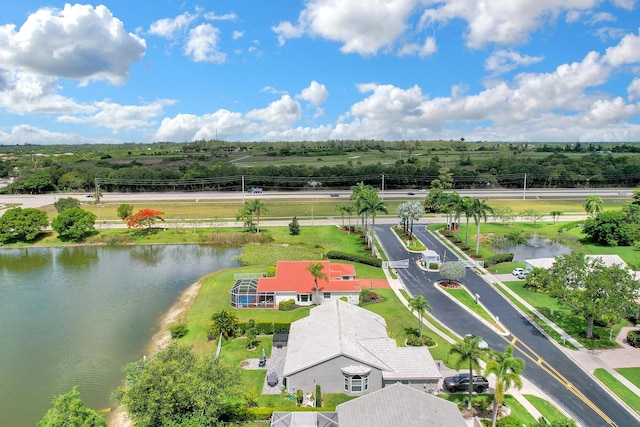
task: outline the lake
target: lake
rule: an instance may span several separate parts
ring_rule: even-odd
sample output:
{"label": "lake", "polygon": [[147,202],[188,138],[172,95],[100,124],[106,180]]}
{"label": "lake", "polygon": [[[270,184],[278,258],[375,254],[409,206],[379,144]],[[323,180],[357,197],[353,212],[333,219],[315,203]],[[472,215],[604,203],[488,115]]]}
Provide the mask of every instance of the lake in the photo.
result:
{"label": "lake", "polygon": [[201,245],[154,245],[150,246],[119,246],[0,249],[0,426],[32,427],[44,416],[55,396],[69,391],[76,384],[86,406],[99,410],[114,406],[109,394],[123,381],[122,365],[141,358],[152,337],[158,330],[159,319],[177,300],[182,292],[201,277],[213,271],[238,266],[236,258],[240,250]]}

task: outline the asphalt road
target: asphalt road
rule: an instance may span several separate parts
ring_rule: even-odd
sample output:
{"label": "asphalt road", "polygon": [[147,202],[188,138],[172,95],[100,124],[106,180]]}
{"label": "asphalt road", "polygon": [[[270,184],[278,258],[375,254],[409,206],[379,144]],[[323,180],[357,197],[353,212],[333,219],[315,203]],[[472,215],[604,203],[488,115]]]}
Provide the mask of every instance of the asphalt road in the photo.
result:
{"label": "asphalt road", "polygon": [[[440,322],[462,336],[469,333],[482,336],[491,348],[501,351],[509,344],[513,345],[518,356],[526,360],[525,376],[552,400],[563,407],[583,426],[639,426],[638,419],[609,394],[588,374],[543,334],[506,300],[500,293],[487,283],[472,269],[467,269],[467,276],[462,281],[472,293],[480,295],[480,299],[512,334],[506,337],[500,336],[473,316],[462,310],[445,295],[434,287],[433,283],[443,278],[437,273],[424,271],[411,261],[408,269],[398,269],[398,275],[407,289],[413,296],[422,295],[431,303],[432,313]],[[376,232],[390,260],[418,259],[420,254],[408,253],[388,225],[376,225]],[[457,260],[457,256],[436,239],[431,233],[424,230],[424,225],[414,225],[414,232],[429,248],[435,250],[442,258],[446,253],[446,260]]]}

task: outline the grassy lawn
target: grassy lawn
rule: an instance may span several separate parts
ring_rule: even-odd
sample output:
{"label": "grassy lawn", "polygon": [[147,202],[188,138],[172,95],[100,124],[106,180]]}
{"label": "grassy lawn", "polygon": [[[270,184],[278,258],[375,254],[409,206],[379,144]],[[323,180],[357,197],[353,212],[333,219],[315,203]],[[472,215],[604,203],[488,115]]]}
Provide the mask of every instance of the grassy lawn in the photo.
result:
{"label": "grassy lawn", "polygon": [[[545,294],[531,292],[524,289],[524,281],[511,281],[503,283],[508,287],[544,315],[588,349],[596,349],[619,348],[619,345],[615,342],[615,338],[623,326],[628,326],[628,322],[624,320],[613,325],[613,333],[611,328],[594,325],[594,336],[598,336],[600,339],[587,339],[583,336],[586,330],[586,320],[581,316],[574,314],[568,307],[560,305],[557,300]],[[560,338],[556,332],[550,332],[551,328],[545,327],[545,330],[556,339]],[[613,339],[609,340],[611,334]]]}
{"label": "grassy lawn", "polygon": [[639,367],[636,367],[632,368],[619,368],[615,370],[618,372],[624,377],[632,383],[638,387],[640,387],[640,369]]}
{"label": "grassy lawn", "polygon": [[640,414],[640,397],[630,390],[608,372],[605,369],[599,368],[595,370],[594,374],[601,382],[621,399],[635,411]]}
{"label": "grassy lawn", "polygon": [[556,420],[565,420],[566,418],[563,413],[559,410],[550,402],[545,399],[533,395],[525,394],[523,396],[538,410],[547,421],[552,422]]}
{"label": "grassy lawn", "polygon": [[463,287],[464,288],[451,289],[453,288],[441,288],[446,292],[454,298],[459,301],[479,316],[497,328],[502,329],[495,321],[495,318],[481,305],[476,303],[475,299],[467,289]]}

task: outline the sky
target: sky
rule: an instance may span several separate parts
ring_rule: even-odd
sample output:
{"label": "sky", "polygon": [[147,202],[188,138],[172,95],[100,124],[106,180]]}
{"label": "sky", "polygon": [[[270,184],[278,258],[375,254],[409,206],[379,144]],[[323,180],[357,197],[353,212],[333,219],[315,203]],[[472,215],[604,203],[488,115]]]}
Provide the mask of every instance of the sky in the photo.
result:
{"label": "sky", "polygon": [[0,144],[68,144],[216,140],[231,141],[436,140],[539,142],[640,142],[640,0],[218,0],[201,2],[162,0],[148,2],[116,0],[85,4],[23,0],[3,4],[0,20]]}

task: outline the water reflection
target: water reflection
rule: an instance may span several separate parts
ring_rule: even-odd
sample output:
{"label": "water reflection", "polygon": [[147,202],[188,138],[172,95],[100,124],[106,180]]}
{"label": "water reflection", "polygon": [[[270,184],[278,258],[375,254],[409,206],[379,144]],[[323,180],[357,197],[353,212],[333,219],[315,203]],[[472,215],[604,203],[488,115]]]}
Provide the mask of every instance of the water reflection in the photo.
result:
{"label": "water reflection", "polygon": [[223,250],[209,246],[191,245],[149,247],[121,246],[12,249],[0,249],[0,374],[0,426],[34,426],[44,414],[55,396],[68,391],[77,384],[85,404],[93,408],[104,408],[112,405],[108,395],[122,380],[121,366],[141,357],[148,342],[157,329],[158,320],[185,288],[201,277],[215,270],[237,266],[238,250]]}
{"label": "water reflection", "polygon": [[505,253],[512,252],[514,255],[514,261],[519,262],[523,262],[527,259],[544,258],[553,258],[571,253],[571,249],[565,245],[553,239],[538,237],[536,232],[532,237],[528,238],[525,243],[519,244],[514,247],[504,238],[498,238],[494,239],[493,249],[497,253]]}

